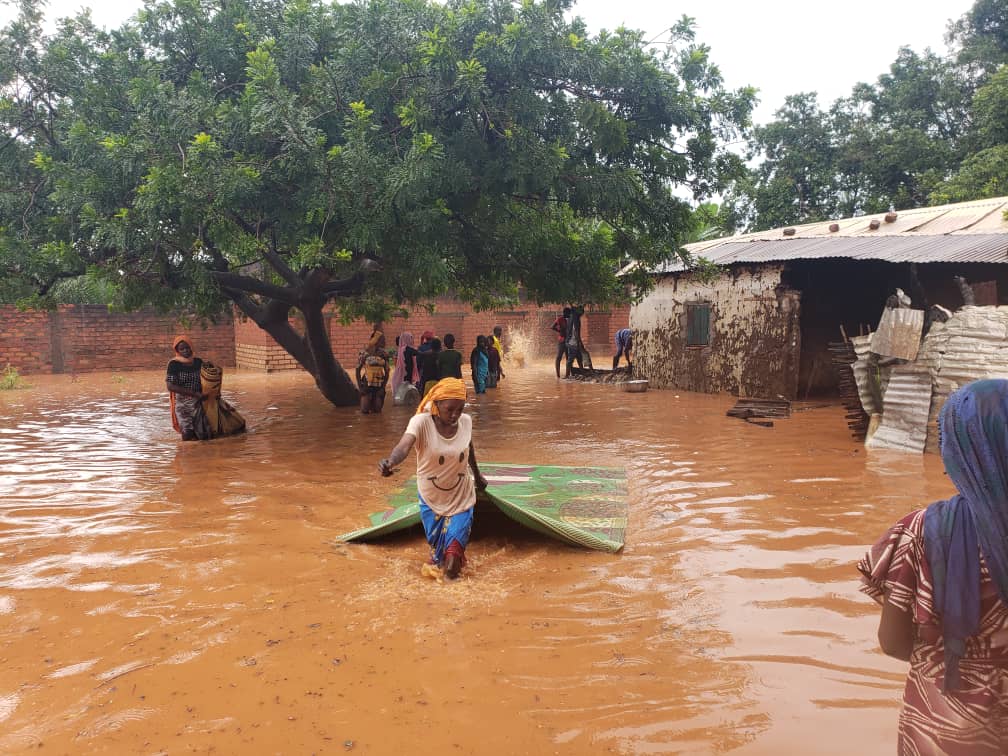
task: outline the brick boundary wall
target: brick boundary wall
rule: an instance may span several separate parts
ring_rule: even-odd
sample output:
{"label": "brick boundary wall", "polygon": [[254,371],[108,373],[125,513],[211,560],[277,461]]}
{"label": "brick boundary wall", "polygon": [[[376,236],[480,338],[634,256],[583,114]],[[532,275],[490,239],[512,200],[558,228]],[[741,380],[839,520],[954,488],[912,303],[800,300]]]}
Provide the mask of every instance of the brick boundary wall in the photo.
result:
{"label": "brick boundary wall", "polygon": [[[222,365],[266,372],[300,369],[295,361],[252,321],[238,314],[231,320],[214,325],[183,327],[177,317],[146,310],[129,313],[111,312],[102,305],[64,305],[53,311],[21,311],[12,306],[0,306],[0,371],[9,363],[23,374],[157,369],[163,367],[171,357],[171,342],[178,333],[190,334],[198,355]],[[417,344],[424,330],[431,330],[440,338],[449,332],[455,334],[457,347],[466,361],[478,334],[490,334],[495,325],[502,326],[506,343],[520,332],[529,357],[553,357],[557,341],[550,327],[563,306],[523,303],[510,310],[475,312],[470,306],[454,299],[438,299],[432,313],[425,308],[414,309],[408,318],[397,317],[383,325],[390,348],[400,332],[411,331]],[[582,322],[583,338],[599,367],[606,365],[616,331],[629,325],[629,306],[607,310],[588,310]],[[358,354],[371,334],[372,324],[359,320],[346,325],[330,314],[328,327],[335,357],[352,373]],[[290,322],[298,331],[304,330],[296,318]]]}
{"label": "brick boundary wall", "polygon": [[203,327],[197,324],[187,327],[181,324],[178,317],[147,310],[128,313],[111,312],[104,305],[64,305],[53,311],[21,311],[13,306],[0,306],[0,371],[9,364],[23,374],[143,370],[163,368],[171,358],[171,343],[176,335],[187,334],[193,340],[196,354],[228,368],[235,366],[235,329],[230,319]]}

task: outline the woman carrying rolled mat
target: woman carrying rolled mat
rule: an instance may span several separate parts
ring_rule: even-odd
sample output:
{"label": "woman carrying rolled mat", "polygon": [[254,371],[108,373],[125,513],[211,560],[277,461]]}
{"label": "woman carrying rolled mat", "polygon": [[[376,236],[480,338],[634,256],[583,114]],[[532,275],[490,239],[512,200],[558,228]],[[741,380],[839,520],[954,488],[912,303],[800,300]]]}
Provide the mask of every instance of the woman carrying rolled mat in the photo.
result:
{"label": "woman carrying rolled mat", "polygon": [[864,591],[882,606],[878,637],[883,653],[910,663],[898,726],[898,754],[950,754],[954,756],[991,756],[1008,753],[1008,380],[982,380],[968,384],[950,395],[939,416],[941,454],[947,475],[958,491],[954,496],[905,516],[878,541],[859,564]]}
{"label": "woman carrying rolled mat", "polygon": [[175,355],[167,365],[166,386],[169,394],[173,428],[180,433],[183,441],[211,438],[205,414],[202,407],[202,401],[205,397],[201,382],[201,371],[203,360],[194,356],[192,345],[188,337],[178,335],[173,342],[173,350]]}
{"label": "woman carrying rolled mat", "polygon": [[472,418],[463,412],[466,404],[465,382],[456,378],[446,378],[437,382],[424,397],[400,440],[387,457],[379,461],[378,466],[382,476],[391,476],[397,466],[405,460],[411,449],[416,448],[418,493],[421,517],[431,553],[431,563],[442,568],[445,577],[455,579],[466,563],[465,551],[470,537],[477,490],[485,490],[487,483],[478,466],[472,440]]}

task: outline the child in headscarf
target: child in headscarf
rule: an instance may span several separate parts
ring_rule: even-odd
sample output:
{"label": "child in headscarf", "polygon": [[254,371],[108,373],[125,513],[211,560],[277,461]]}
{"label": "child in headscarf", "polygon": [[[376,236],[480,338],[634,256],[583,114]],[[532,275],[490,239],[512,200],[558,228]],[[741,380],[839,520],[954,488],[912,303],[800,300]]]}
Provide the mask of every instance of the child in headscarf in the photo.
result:
{"label": "child in headscarf", "polygon": [[361,353],[356,370],[356,377],[360,395],[360,407],[362,414],[376,414],[382,412],[389,375],[388,357],[385,352],[385,338],[383,332],[379,330],[374,330],[365,348]]}
{"label": "child in headscarf", "polygon": [[1008,495],[1008,380],[982,380],[964,386],[949,397],[940,415],[941,456],[957,494],[904,517],[859,562],[864,591],[883,606],[878,635],[884,653],[910,662],[899,725],[897,752],[904,754],[1008,754]]}
{"label": "child in headscarf", "polygon": [[487,484],[478,467],[472,441],[472,418],[463,412],[466,401],[465,384],[460,378],[445,378],[436,383],[424,397],[400,440],[388,457],[379,461],[378,466],[382,476],[391,476],[415,446],[417,453],[417,483],[421,517],[431,554],[431,562],[442,568],[445,576],[454,580],[466,563],[465,551],[470,537],[477,489],[484,490]]}

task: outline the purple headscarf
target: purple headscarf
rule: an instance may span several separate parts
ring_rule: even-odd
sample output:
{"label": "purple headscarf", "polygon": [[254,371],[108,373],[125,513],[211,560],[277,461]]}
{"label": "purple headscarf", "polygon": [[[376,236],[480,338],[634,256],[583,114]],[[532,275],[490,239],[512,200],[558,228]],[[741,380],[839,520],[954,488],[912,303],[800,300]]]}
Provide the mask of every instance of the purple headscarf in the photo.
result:
{"label": "purple headscarf", "polygon": [[959,661],[965,651],[965,640],[980,630],[980,558],[981,553],[1002,601],[1008,604],[1008,380],[982,380],[968,384],[951,395],[942,409],[940,420],[940,438],[941,454],[947,473],[960,493],[948,500],[937,502],[927,508],[924,525],[925,549],[933,576],[935,605],[941,616],[945,655],[944,691],[957,690],[960,681]]}

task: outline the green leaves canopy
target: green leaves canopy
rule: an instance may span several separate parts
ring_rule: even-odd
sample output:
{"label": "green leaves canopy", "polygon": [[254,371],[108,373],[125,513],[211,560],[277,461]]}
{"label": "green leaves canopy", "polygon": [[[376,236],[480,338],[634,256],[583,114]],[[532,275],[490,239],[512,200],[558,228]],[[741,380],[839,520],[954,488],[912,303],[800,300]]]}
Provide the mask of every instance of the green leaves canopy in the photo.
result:
{"label": "green leaves canopy", "polygon": [[994,196],[1006,192],[1005,154],[1008,142],[1008,4],[1005,0],[977,0],[969,12],[948,28],[951,47],[947,56],[901,48],[895,62],[872,84],[857,84],[849,95],[823,110],[813,92],[789,96],[772,123],[754,129],[750,157],[759,164],[728,193],[734,224],[756,230],[839,217]]}
{"label": "green leaves canopy", "polygon": [[345,316],[372,315],[451,290],[483,307],[514,296],[519,286],[538,301],[604,301],[625,296],[615,271],[630,258],[652,263],[677,249],[690,229],[687,197],[716,193],[739,168],[738,159],[720,146],[746,125],[754,93],[726,91],[705,47],[695,43],[688,19],[676,25],[669,43],[656,50],[626,28],[590,37],[580,19],[566,20],[564,2],[373,0],[340,5],[301,0],[261,0],[149,2],[134,21],[111,33],[96,29],[86,16],[63,21],[54,36],[43,35],[37,6],[26,0],[21,16],[0,36],[1,136],[0,265],[11,289],[45,295],[59,278],[86,274],[114,285],[120,306],[155,305],[213,315],[235,301],[248,312],[271,304],[295,307],[335,298]]}

